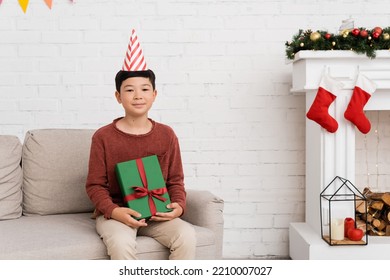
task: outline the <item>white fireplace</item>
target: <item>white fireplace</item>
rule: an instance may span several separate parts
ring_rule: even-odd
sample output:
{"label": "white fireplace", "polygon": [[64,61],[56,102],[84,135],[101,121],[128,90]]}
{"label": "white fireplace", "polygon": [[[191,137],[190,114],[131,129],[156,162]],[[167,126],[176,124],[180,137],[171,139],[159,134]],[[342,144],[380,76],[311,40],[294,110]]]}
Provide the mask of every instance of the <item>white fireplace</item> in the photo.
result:
{"label": "white fireplace", "polygon": [[[384,237],[368,236],[368,245],[362,246],[329,246],[321,237],[320,204],[320,193],[336,175],[355,183],[355,133],[362,133],[351,123],[344,119],[344,113],[350,100],[358,72],[361,73],[376,83],[377,88],[363,110],[370,111],[390,110],[390,51],[377,51],[376,59],[371,59],[363,55],[359,55],[351,51],[301,51],[295,55],[295,59],[292,62],[293,71],[292,92],[296,94],[302,93],[306,95],[306,113],[310,107],[316,95],[321,78],[324,72],[343,83],[343,88],[329,109],[330,114],[336,119],[339,125],[338,130],[334,133],[330,133],[313,121],[306,119],[306,187],[305,223],[291,223],[289,231],[290,245],[290,258],[296,259],[390,259],[390,237]],[[372,129],[369,133],[373,133]]]}

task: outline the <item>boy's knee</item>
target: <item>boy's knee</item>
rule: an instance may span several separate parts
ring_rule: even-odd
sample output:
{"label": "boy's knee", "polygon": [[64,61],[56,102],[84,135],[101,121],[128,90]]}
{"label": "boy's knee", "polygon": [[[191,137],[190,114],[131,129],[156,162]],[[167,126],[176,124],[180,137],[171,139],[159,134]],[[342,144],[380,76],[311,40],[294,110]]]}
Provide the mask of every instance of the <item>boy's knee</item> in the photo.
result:
{"label": "boy's knee", "polygon": [[136,241],[131,238],[121,235],[116,235],[118,236],[113,236],[107,240],[106,241],[107,248],[108,254],[109,255],[111,259],[119,260],[128,259],[136,259]]}
{"label": "boy's knee", "polygon": [[172,242],[170,249],[170,259],[194,259],[196,254],[196,236],[194,228],[192,226],[188,225],[187,227],[183,227],[180,232],[176,235],[176,237]]}
{"label": "boy's knee", "polygon": [[180,244],[183,246],[196,246],[196,235],[194,227],[188,224],[186,226],[181,229],[181,230],[177,235],[175,242]]}

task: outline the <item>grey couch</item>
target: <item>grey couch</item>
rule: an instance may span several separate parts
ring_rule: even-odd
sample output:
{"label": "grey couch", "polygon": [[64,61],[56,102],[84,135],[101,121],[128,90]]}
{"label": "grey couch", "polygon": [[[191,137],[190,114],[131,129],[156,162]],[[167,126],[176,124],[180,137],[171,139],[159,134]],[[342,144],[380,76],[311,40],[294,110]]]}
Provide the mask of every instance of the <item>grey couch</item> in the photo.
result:
{"label": "grey couch", "polygon": [[[84,129],[40,129],[27,132],[23,145],[16,136],[0,135],[0,259],[7,259],[11,260],[20,259],[58,259],[67,260],[108,259],[106,248],[95,229],[95,220],[90,217],[94,208],[85,192],[85,183],[88,166],[90,142],[94,130]],[[223,200],[208,191],[202,191],[187,188],[187,210],[183,218],[195,227],[197,235],[197,259],[219,259],[222,255],[223,225]],[[138,258],[143,259],[168,259],[168,250],[152,238],[139,236],[137,240],[138,244]]]}

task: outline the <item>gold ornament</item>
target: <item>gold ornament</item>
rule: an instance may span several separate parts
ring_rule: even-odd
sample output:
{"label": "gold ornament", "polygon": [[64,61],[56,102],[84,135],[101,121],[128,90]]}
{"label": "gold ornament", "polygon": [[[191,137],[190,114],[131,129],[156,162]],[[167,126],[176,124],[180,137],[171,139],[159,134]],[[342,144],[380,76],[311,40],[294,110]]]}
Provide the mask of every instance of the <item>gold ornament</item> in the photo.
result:
{"label": "gold ornament", "polygon": [[333,41],[332,44],[332,46],[335,46],[336,44],[337,43]]}
{"label": "gold ornament", "polygon": [[384,40],[386,40],[386,41],[390,39],[390,37],[389,33],[385,33],[382,35]]}
{"label": "gold ornament", "polygon": [[345,39],[349,34],[349,30],[347,29],[342,31],[342,35]]}
{"label": "gold ornament", "polygon": [[303,47],[304,45],[304,43],[302,41],[300,44],[300,47]]}
{"label": "gold ornament", "polygon": [[342,35],[347,34],[347,36],[349,32],[352,31],[352,27],[351,29],[345,29],[339,30],[339,34]]}
{"label": "gold ornament", "polygon": [[310,40],[315,41],[316,41],[321,38],[321,34],[318,32],[312,32],[310,35]]}

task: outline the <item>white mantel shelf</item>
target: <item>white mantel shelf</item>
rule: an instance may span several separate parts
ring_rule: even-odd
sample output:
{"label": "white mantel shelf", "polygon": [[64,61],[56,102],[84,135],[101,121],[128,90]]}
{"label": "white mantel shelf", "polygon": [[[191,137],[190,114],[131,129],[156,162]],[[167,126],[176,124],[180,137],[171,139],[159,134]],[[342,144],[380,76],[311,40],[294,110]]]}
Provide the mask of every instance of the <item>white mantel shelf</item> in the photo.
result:
{"label": "white mantel shelf", "polygon": [[290,227],[290,242],[294,242],[294,244],[290,244],[290,250],[292,250],[290,257],[297,260],[390,260],[389,254],[390,237],[368,236],[368,245],[362,245],[330,246],[321,239],[321,236],[306,223],[293,223]]}
{"label": "white mantel shelf", "polygon": [[[317,50],[319,51],[301,51],[295,54],[294,59],[294,61],[297,61],[301,59],[310,59],[314,58],[319,59],[332,59],[336,58],[349,59],[364,58],[369,60],[373,60],[372,59],[363,54],[358,54],[352,51],[337,50],[323,51]],[[376,58],[385,58],[390,59],[390,51],[386,50],[379,50],[377,51],[376,52]]]}
{"label": "white mantel shelf", "polygon": [[352,51],[301,51],[295,54],[295,59],[291,61],[293,65],[293,85],[291,91],[293,93],[305,93],[310,90],[317,90],[322,73],[326,71],[335,78],[343,82],[345,89],[353,90],[356,76],[359,71],[369,78],[375,81],[377,85],[377,89],[370,102],[366,105],[365,110],[377,110],[378,107],[382,110],[389,110],[390,106],[390,99],[387,98],[390,93],[390,51],[384,50],[376,51],[376,58],[371,59],[365,55],[356,53]]}
{"label": "white mantel shelf", "polygon": [[322,75],[325,71],[331,76],[344,84],[343,88],[329,109],[330,114],[337,120],[339,127],[335,133],[329,133],[313,121],[306,119],[306,172],[305,223],[290,223],[290,258],[295,259],[390,259],[390,237],[368,237],[368,245],[360,246],[331,246],[321,239],[320,206],[320,193],[336,175],[355,182],[355,134],[360,133],[350,121],[345,120],[343,116],[351,97],[357,74],[362,73],[377,84],[377,88],[366,105],[364,110],[390,110],[390,51],[376,51],[376,58],[371,59],[362,54],[357,54],[351,51],[299,51],[292,62],[293,74],[292,93],[304,93],[306,97],[306,113],[310,107],[316,95]]}

